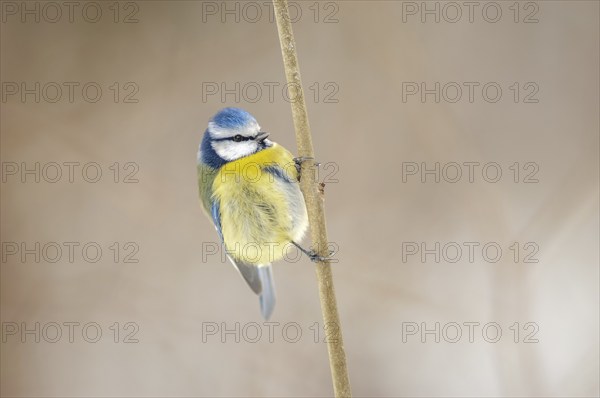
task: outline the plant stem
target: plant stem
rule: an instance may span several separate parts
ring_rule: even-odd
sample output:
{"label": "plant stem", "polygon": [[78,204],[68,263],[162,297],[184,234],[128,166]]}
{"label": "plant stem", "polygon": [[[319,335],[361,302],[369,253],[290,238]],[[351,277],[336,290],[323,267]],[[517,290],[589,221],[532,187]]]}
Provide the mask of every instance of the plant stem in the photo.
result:
{"label": "plant stem", "polygon": [[[295,42],[289,15],[287,0],[273,0],[279,36],[290,97],[294,124],[299,157],[314,158],[311,134],[301,81]],[[327,338],[327,345],[335,397],[351,397],[351,392],[342,337],[342,329],[339,318],[331,268],[329,260],[317,262],[316,268],[321,306]],[[329,257],[328,244],[323,201],[315,179],[316,173],[312,172],[315,166],[312,162],[302,162],[300,186],[305,199],[309,220],[311,237],[314,248],[321,257]]]}

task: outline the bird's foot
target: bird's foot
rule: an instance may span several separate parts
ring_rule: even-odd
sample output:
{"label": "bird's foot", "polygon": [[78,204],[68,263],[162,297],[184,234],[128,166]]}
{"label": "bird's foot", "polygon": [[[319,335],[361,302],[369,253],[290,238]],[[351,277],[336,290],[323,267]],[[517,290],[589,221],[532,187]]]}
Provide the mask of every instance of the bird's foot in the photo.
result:
{"label": "bird's foot", "polygon": [[303,248],[298,244],[297,243],[292,241],[292,244],[296,246],[302,252],[307,255],[312,262],[318,262],[331,261],[336,253],[336,251],[332,250],[329,251],[329,255],[327,257],[321,256],[318,254],[313,250],[307,250]]}
{"label": "bird's foot", "polygon": [[[314,157],[302,156],[293,159],[294,161],[298,176],[298,181],[300,181],[300,176],[302,164],[307,161],[315,161]],[[315,167],[320,167],[321,163],[319,162],[314,162]]]}

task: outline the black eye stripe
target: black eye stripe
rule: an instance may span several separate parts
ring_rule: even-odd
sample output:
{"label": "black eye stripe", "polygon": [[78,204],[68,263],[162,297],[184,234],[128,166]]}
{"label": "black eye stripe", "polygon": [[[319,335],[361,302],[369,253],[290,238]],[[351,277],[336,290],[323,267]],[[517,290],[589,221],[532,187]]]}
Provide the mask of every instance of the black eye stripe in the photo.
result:
{"label": "black eye stripe", "polygon": [[215,141],[229,141],[240,142],[244,141],[255,140],[257,136],[250,137],[246,137],[241,135],[236,135],[232,137],[220,138],[216,138],[212,140]]}

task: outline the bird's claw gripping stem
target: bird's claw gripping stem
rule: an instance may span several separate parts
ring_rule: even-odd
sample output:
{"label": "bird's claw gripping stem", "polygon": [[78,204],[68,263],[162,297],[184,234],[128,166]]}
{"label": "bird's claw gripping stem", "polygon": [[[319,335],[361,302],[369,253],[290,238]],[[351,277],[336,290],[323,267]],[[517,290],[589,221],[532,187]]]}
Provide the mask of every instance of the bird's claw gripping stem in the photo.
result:
{"label": "bird's claw gripping stem", "polygon": [[302,252],[307,255],[312,262],[318,262],[329,261],[333,259],[333,257],[336,253],[336,251],[332,250],[329,251],[329,255],[326,257],[321,256],[317,254],[314,250],[307,250],[303,248],[298,244],[297,243],[292,241],[292,244],[296,246]]}
{"label": "bird's claw gripping stem", "polygon": [[[296,169],[298,173],[298,180],[300,180],[300,175],[302,163],[306,162],[307,161],[315,161],[314,157],[302,156],[293,159],[295,164]],[[314,162],[315,167],[318,167],[322,164],[319,162]]]}

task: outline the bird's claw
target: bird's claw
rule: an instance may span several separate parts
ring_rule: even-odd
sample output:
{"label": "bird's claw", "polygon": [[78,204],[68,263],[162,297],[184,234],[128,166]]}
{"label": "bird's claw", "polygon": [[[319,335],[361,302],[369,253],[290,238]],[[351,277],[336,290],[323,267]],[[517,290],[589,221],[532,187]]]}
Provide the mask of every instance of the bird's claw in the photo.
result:
{"label": "bird's claw", "polygon": [[332,250],[329,251],[329,255],[326,257],[321,256],[317,254],[314,250],[310,250],[307,254],[309,258],[312,262],[320,262],[331,261],[336,253],[336,251]]}
{"label": "bird's claw", "polygon": [[[301,165],[303,162],[316,159],[314,157],[302,156],[299,157],[293,158],[294,162],[298,165]],[[319,166],[322,164],[319,162],[315,162],[316,167],[317,166]]]}
{"label": "bird's claw", "polygon": [[[293,159],[298,175],[298,180],[300,180],[300,176],[302,163],[303,163],[307,161],[315,161],[314,157],[302,156],[294,158]],[[321,166],[321,162],[314,162],[314,166],[319,167]]]}
{"label": "bird's claw", "polygon": [[303,248],[298,244],[296,242],[292,241],[291,243],[295,246],[302,252],[307,255],[312,262],[320,262],[329,261],[333,260],[333,256],[335,255],[337,251],[333,250],[329,250],[329,255],[326,257],[321,256],[314,250],[307,250]]}

